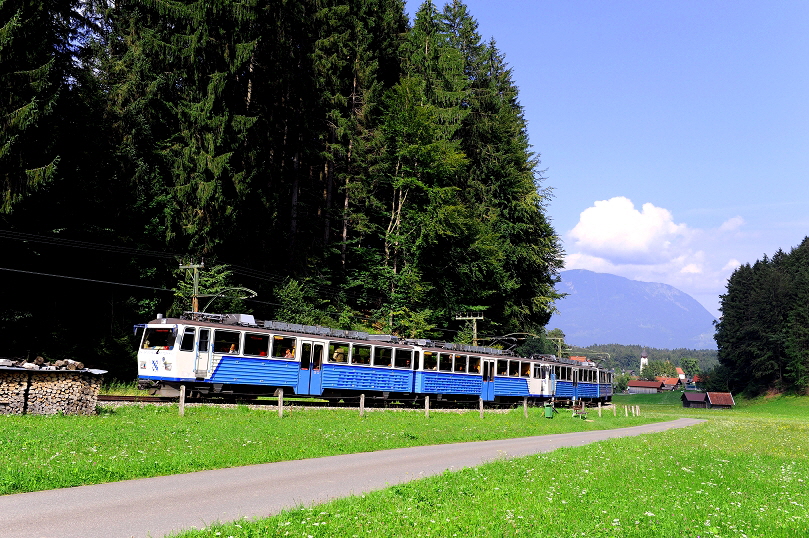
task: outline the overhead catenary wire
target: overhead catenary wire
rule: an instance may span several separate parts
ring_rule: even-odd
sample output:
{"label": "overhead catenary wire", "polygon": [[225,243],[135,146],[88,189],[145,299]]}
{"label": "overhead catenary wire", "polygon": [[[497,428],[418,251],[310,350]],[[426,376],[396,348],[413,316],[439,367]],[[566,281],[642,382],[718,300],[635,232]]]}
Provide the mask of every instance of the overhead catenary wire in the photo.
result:
{"label": "overhead catenary wire", "polygon": [[[33,242],[55,246],[84,249],[119,254],[125,254],[174,260],[181,259],[188,256],[177,253],[156,251],[76,240],[66,238],[26,233],[10,230],[0,230],[0,238],[29,242]],[[262,281],[278,284],[282,284],[287,281],[289,277],[266,272],[238,265],[229,264],[225,263],[232,273]],[[365,298],[359,294],[322,284],[308,283],[305,284],[320,294],[335,297],[342,294],[355,299],[361,299]]]}
{"label": "overhead catenary wire", "polygon": [[108,281],[103,280],[78,277],[48,273],[39,272],[0,267],[0,270],[32,275],[43,276],[89,282],[138,288],[170,292],[174,293],[174,290],[164,288],[134,284]]}
{"label": "overhead catenary wire", "polygon": [[[0,230],[0,238],[31,242],[73,248],[79,248],[104,252],[162,258],[175,260],[181,258],[181,254],[103,244],[35,234],[31,234],[9,230]],[[26,270],[0,267],[0,270],[18,273],[110,285],[176,293],[176,290],[160,287],[126,283]],[[274,274],[237,265],[228,265],[234,274],[278,284],[285,282],[289,277]],[[361,295],[325,285],[307,283],[313,290],[324,295],[336,296],[342,294],[358,299],[364,298]],[[284,307],[284,304],[254,299],[243,299],[247,301],[274,306]],[[348,315],[352,319],[367,322],[372,318],[367,316]],[[461,331],[445,328],[434,328],[434,330],[457,333]]]}

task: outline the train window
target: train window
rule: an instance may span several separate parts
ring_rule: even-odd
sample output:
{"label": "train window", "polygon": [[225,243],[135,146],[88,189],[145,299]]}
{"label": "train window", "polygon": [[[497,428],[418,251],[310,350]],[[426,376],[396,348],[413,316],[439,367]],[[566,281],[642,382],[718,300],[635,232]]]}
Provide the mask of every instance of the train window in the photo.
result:
{"label": "train window", "polygon": [[196,329],[193,327],[185,327],[180,347],[180,351],[194,351],[194,342]]}
{"label": "train window", "polygon": [[468,372],[473,373],[480,374],[480,363],[481,359],[479,357],[469,356],[469,365]]}
{"label": "train window", "polygon": [[503,376],[507,376],[508,374],[508,361],[506,360],[498,360],[497,362],[497,366],[496,375]]}
{"label": "train window", "polygon": [[424,361],[423,368],[425,370],[437,370],[437,357],[435,353],[431,352],[424,352],[424,356],[423,361]]}
{"label": "train window", "polygon": [[210,329],[204,328],[200,328],[199,333],[199,342],[198,346],[199,352],[206,353],[209,351],[209,339]]}
{"label": "train window", "polygon": [[146,328],[143,343],[143,349],[162,350],[170,350],[174,347],[177,334],[175,329],[171,328]]}
{"label": "train window", "polygon": [[530,377],[531,373],[531,364],[527,362],[522,362],[521,365],[521,377]]}
{"label": "train window", "polygon": [[454,361],[454,372],[467,372],[467,356],[463,355],[456,355]]}
{"label": "train window", "polygon": [[397,368],[403,368],[410,369],[412,365],[412,359],[413,351],[405,349],[396,349],[395,351],[394,366]]}
{"label": "train window", "polygon": [[356,344],[352,346],[351,353],[351,363],[359,365],[370,365],[371,361],[371,346],[365,345],[356,345]]}
{"label": "train window", "polygon": [[376,347],[374,353],[374,365],[382,367],[392,367],[393,350],[392,348]]}
{"label": "train window", "polygon": [[269,346],[269,335],[246,333],[244,340],[244,355],[267,357]]}
{"label": "train window", "polygon": [[454,354],[440,353],[439,356],[439,371],[452,371]]}
{"label": "train window", "polygon": [[333,342],[329,342],[329,349],[328,358],[329,362],[346,363],[348,358],[349,343]]}
{"label": "train window", "polygon": [[225,354],[239,354],[241,332],[230,331],[214,330],[214,353]]}
{"label": "train window", "polygon": [[535,364],[533,368],[534,373],[533,377],[537,379],[541,379],[542,378],[541,371],[541,366],[536,364]]}
{"label": "train window", "polygon": [[293,359],[295,358],[296,348],[296,339],[291,337],[277,336],[273,336],[272,355],[274,358]]}

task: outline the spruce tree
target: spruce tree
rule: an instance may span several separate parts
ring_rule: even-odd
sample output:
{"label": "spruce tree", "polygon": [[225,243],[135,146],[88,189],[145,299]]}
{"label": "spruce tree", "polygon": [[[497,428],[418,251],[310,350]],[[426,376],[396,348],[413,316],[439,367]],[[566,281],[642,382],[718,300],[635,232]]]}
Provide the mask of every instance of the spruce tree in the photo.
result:
{"label": "spruce tree", "polygon": [[78,27],[77,1],[35,0],[7,0],[0,3],[0,193],[0,213],[7,213],[30,192],[52,179],[59,159],[51,134],[59,119],[52,114],[73,70],[73,43]]}

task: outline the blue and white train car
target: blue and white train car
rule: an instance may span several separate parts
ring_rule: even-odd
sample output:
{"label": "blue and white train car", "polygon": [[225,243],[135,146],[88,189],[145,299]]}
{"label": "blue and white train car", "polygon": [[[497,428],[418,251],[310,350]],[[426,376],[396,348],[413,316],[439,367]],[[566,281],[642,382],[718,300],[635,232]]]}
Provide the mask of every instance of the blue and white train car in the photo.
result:
{"label": "blue and white train car", "polygon": [[511,401],[527,397],[533,399],[604,399],[600,381],[611,380],[611,374],[590,365],[577,367],[558,365],[559,361],[572,362],[550,356],[520,358],[502,350],[432,342],[428,340],[403,340],[396,337],[269,321],[256,321],[252,316],[236,314],[225,315],[190,313],[180,318],[159,318],[136,328],[142,332],[137,358],[139,385],[155,394],[177,396],[182,384],[191,395],[228,395],[255,396],[279,393],[331,397],[356,397],[363,393],[372,398],[411,401],[434,395],[438,401]]}

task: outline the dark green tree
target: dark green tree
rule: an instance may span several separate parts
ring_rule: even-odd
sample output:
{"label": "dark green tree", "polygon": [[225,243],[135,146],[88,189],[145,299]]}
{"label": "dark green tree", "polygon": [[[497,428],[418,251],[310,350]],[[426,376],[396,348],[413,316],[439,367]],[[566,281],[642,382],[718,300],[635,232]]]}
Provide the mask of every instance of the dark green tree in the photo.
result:
{"label": "dark green tree", "polygon": [[53,178],[59,157],[53,134],[60,120],[53,112],[77,69],[75,62],[76,39],[82,23],[78,10],[79,0],[64,1],[48,0],[12,0],[0,2],[0,100],[0,213],[7,213],[30,192]]}

